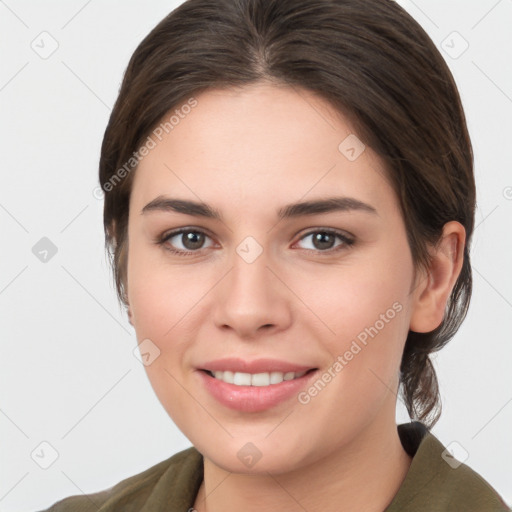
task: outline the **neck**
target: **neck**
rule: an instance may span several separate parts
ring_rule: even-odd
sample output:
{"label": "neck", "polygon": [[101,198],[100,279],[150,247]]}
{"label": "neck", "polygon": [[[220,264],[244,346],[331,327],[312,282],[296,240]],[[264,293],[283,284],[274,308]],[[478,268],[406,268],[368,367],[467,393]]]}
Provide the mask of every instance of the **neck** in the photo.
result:
{"label": "neck", "polygon": [[301,509],[311,512],[345,512],[362,509],[368,512],[382,512],[389,505],[403,481],[412,461],[401,445],[396,426],[393,421],[386,430],[374,423],[369,429],[360,433],[351,443],[308,466],[285,473],[273,475],[269,473],[253,475],[230,473],[215,465],[210,459],[204,458],[204,478],[193,508],[198,512],[234,512],[239,510],[265,512],[295,512]]}

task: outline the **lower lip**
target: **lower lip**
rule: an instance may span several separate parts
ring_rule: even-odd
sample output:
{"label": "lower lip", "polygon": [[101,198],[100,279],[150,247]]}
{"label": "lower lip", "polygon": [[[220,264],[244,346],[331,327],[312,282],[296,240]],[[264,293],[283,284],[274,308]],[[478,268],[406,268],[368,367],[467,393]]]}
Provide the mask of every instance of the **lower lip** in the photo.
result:
{"label": "lower lip", "polygon": [[239,386],[234,384],[230,384],[213,377],[204,371],[200,370],[199,373],[206,388],[215,399],[228,408],[244,412],[260,412],[271,408],[295,396],[301,391],[316,372],[312,371],[298,378],[267,386]]}

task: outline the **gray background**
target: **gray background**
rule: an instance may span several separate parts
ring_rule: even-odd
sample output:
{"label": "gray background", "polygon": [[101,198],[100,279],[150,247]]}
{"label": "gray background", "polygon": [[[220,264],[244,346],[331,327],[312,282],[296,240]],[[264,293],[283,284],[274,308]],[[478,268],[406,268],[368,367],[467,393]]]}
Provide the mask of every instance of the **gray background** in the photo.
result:
{"label": "gray background", "polygon": [[[162,1],[141,2],[104,0],[32,1],[0,0],[0,111],[1,171],[0,206],[1,251],[0,284],[0,433],[1,439],[0,510],[5,512],[41,509],[66,496],[105,489],[190,445],[164,411],[151,388],[142,365],[133,353],[137,343],[133,329],[118,307],[103,249],[102,226],[102,201],[94,196],[101,139],[128,60],[142,38],[180,2]],[[462,458],[512,503],[512,428],[511,329],[512,325],[511,232],[512,204],[511,142],[512,138],[512,0],[403,1],[399,2],[429,33],[453,71],[463,99],[475,151],[478,205],[472,255],[474,267],[474,293],[469,315],[456,337],[435,359],[445,411],[432,432]],[[401,422],[407,419],[401,406],[396,417]]]}

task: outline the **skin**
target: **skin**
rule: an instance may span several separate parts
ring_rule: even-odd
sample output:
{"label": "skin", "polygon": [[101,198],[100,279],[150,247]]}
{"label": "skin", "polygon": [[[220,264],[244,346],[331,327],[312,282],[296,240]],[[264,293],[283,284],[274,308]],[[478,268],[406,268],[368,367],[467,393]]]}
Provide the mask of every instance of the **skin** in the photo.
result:
{"label": "skin", "polygon": [[[204,479],[194,506],[200,512],[247,510],[270,511],[382,511],[392,501],[412,462],[399,441],[395,418],[400,359],[409,329],[425,333],[440,325],[448,296],[462,267],[465,230],[458,222],[447,222],[438,251],[431,249],[432,265],[428,273],[419,271],[414,281],[413,263],[397,198],[376,155],[368,146],[355,161],[349,161],[337,148],[352,131],[349,121],[310,91],[260,82],[242,89],[209,90],[196,97],[198,105],[141,161],[135,175],[130,202],[127,283],[129,315],[139,343],[148,337],[161,353],[145,370],[157,395],[170,417],[204,456]],[[302,404],[294,397],[264,412],[248,413],[231,410],[217,402],[205,389],[196,369],[199,364],[223,357],[274,358],[318,368],[320,374],[332,366],[334,359],[348,350],[353,340],[397,302],[403,307],[310,403]],[[337,195],[356,198],[375,207],[377,215],[361,211],[331,212],[278,221],[276,211],[285,204]],[[160,195],[205,202],[222,212],[224,222],[167,211],[140,212],[144,206]],[[207,236],[193,255],[179,256],[154,242],[160,236],[182,227],[201,229]],[[352,235],[356,242],[350,247],[335,237],[330,250],[314,244],[313,235],[324,227]],[[250,265],[236,253],[237,246],[250,235],[264,250]],[[249,469],[236,455],[250,441],[261,452],[261,459]],[[180,234],[165,242],[168,247],[193,251]]]}

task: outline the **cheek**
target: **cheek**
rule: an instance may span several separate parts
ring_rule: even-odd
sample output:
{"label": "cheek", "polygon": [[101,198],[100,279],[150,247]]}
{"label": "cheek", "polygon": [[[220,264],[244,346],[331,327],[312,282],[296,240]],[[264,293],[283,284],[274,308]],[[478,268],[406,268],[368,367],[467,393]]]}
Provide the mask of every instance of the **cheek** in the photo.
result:
{"label": "cheek", "polygon": [[148,344],[157,355],[151,363],[144,366],[151,385],[162,406],[180,429],[187,431],[187,419],[191,415],[190,410],[193,405],[188,394],[184,390],[184,377],[182,364],[186,357],[190,332],[186,332],[192,324],[189,319],[193,317],[193,308],[200,285],[187,279],[183,272],[178,272],[174,269],[164,269],[157,264],[149,265],[135,254],[128,268],[128,295],[134,318],[134,325],[138,342]]}
{"label": "cheek", "polygon": [[387,337],[407,329],[407,323],[404,319],[408,304],[408,292],[410,284],[407,267],[402,266],[401,270],[391,268],[391,266],[375,261],[366,265],[354,265],[331,269],[312,278],[310,273],[295,277],[294,289],[310,311],[309,317],[323,325],[324,338],[334,349],[339,344],[341,349],[347,341],[358,339],[364,343],[365,339],[380,335]]}
{"label": "cheek", "polygon": [[[412,272],[407,260],[394,261],[390,254],[388,258],[383,258],[381,253],[381,258],[375,258],[370,261],[329,272],[324,278],[317,279],[315,288],[300,291],[307,299],[308,306],[322,322],[317,329],[317,338],[321,333],[324,346],[332,357],[339,362],[343,369],[337,373],[336,383],[331,390],[337,389],[341,396],[354,398],[354,406],[364,396],[369,406],[372,400],[380,400],[387,389],[396,389],[400,361],[409,326],[410,307],[408,294]],[[346,390],[355,391],[347,395]]]}
{"label": "cheek", "polygon": [[128,298],[134,318],[134,324],[138,335],[148,337],[153,336],[160,339],[166,338],[172,335],[173,330],[182,328],[182,321],[207,289],[206,281],[191,276],[198,271],[189,266],[170,265],[165,258],[165,252],[164,248],[145,247],[141,244],[134,244],[130,249],[127,270]]}

